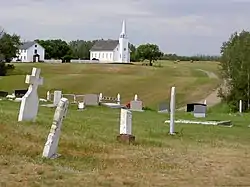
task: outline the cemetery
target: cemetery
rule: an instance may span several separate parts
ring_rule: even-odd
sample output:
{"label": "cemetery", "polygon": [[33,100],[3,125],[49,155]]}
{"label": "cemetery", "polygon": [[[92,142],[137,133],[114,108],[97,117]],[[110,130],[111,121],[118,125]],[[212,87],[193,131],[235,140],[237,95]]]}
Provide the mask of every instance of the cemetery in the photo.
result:
{"label": "cemetery", "polygon": [[212,101],[206,97],[220,83],[218,79],[209,77],[195,69],[201,69],[217,73],[217,64],[212,62],[205,65],[201,63],[186,64],[182,63],[175,64],[167,63],[162,67],[153,71],[144,66],[102,65],[101,71],[98,65],[60,64],[21,64],[16,66],[23,74],[3,77],[0,81],[0,139],[1,145],[0,152],[1,176],[7,177],[12,176],[8,185],[17,186],[25,181],[28,186],[61,186],[65,185],[100,186],[135,186],[139,183],[143,186],[164,186],[171,181],[178,186],[184,186],[188,184],[195,186],[202,184],[205,177],[209,186],[218,185],[229,185],[240,180],[242,185],[246,185],[249,179],[250,160],[248,155],[250,150],[249,144],[250,140],[249,132],[250,114],[244,112],[244,103],[239,100],[239,113],[233,113],[223,108],[224,104],[211,105]]}

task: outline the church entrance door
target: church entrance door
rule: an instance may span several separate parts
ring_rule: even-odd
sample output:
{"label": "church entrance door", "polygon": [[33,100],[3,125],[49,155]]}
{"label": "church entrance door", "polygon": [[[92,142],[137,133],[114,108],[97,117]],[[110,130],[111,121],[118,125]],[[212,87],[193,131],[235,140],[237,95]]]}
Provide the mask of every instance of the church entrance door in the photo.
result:
{"label": "church entrance door", "polygon": [[34,56],[33,54],[33,62],[39,62],[40,60],[40,55],[39,54],[35,54]]}

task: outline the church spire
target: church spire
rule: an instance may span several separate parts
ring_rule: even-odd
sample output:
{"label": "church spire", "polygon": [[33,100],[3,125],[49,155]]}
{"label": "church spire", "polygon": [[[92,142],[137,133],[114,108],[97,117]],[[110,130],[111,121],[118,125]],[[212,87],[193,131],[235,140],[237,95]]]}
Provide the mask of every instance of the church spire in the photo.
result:
{"label": "church spire", "polygon": [[126,24],[125,20],[123,20],[122,27],[122,31],[120,35],[120,38],[126,38],[127,34],[126,33]]}

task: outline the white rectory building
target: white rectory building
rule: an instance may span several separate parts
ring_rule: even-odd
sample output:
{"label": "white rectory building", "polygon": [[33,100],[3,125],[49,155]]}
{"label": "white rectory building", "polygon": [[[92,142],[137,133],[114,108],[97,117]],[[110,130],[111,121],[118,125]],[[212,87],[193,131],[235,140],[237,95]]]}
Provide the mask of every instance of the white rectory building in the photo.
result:
{"label": "white rectory building", "polygon": [[43,47],[36,42],[35,41],[31,41],[29,42],[24,42],[19,48],[19,50],[16,58],[13,59],[13,62],[40,62],[44,61],[45,55],[45,51],[44,47]]}
{"label": "white rectory building", "polygon": [[123,21],[122,26],[122,31],[120,35],[119,40],[101,40],[97,41],[91,49],[90,52],[90,60],[98,60],[99,62],[108,63],[112,62],[125,63],[130,63],[130,55],[129,42],[128,37],[126,31],[126,23],[127,22]]}

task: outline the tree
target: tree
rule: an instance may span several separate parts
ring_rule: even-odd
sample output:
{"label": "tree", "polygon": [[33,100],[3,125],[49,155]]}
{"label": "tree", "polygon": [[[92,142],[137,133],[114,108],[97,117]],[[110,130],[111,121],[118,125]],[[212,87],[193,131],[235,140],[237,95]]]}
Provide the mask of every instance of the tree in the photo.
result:
{"label": "tree", "polygon": [[77,59],[81,59],[86,60],[90,59],[90,50],[96,41],[96,40],[91,41],[77,40],[75,41],[71,41],[69,44],[70,47],[72,51],[72,56]]}
{"label": "tree", "polygon": [[66,55],[67,57],[72,54],[72,52],[69,45],[68,46],[67,42],[60,39],[52,40],[38,40],[37,38],[36,42],[40,43],[39,44],[45,48],[45,58],[48,59],[61,59],[63,60]]}
{"label": "tree", "polygon": [[14,69],[14,65],[8,65],[6,66],[5,62],[9,62],[13,59],[12,58],[16,57],[17,53],[18,53],[18,49],[21,43],[20,41],[20,37],[19,36],[15,34],[11,35],[7,33],[6,34],[2,28],[0,31],[0,76],[5,76],[7,72],[8,69]]}
{"label": "tree", "polygon": [[151,63],[157,60],[161,57],[163,56],[163,54],[160,50],[158,46],[154,44],[150,44],[148,43],[146,44],[141,45],[137,48],[136,53],[137,57],[142,61],[147,60],[149,60],[150,66],[154,65]]}
{"label": "tree", "polygon": [[130,60],[131,62],[135,62],[139,60],[137,57],[136,52],[136,48],[133,44],[129,43],[129,48],[131,52],[130,53]]}
{"label": "tree", "polygon": [[11,35],[7,33],[3,33],[2,37],[0,39],[0,54],[2,57],[6,62],[10,62],[12,59],[12,58],[16,57],[16,56],[18,52],[19,47],[21,43],[20,40],[20,36],[19,36],[15,34]]}
{"label": "tree", "polygon": [[219,95],[225,102],[229,104],[230,108],[235,111],[238,110],[238,106],[239,100],[243,100],[244,106],[249,109],[250,99],[250,41],[250,33],[244,30],[240,33],[236,33],[232,34],[228,41],[223,43],[221,49],[221,54],[220,67],[221,77],[225,80],[226,84],[226,89],[220,89]]}

